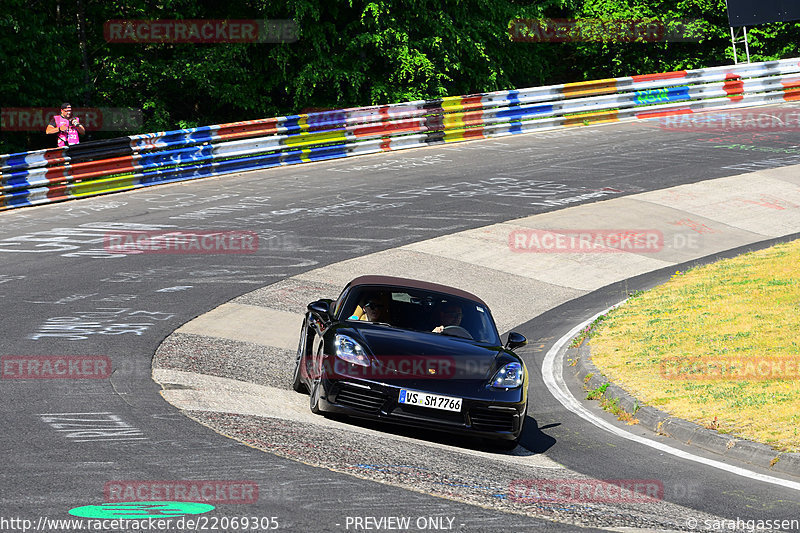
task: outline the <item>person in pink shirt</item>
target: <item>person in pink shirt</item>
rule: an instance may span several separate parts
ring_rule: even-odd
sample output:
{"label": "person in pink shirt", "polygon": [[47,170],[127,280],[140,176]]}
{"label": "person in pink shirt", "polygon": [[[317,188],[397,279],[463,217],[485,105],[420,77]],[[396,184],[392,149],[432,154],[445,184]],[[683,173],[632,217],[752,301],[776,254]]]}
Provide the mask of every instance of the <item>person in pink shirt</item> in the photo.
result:
{"label": "person in pink shirt", "polygon": [[72,117],[72,109],[70,103],[63,103],[61,106],[60,115],[54,115],[51,120],[46,129],[46,134],[58,134],[58,147],[73,145],[80,142],[79,135],[85,135],[85,130],[84,126],[80,124],[80,120],[76,117]]}

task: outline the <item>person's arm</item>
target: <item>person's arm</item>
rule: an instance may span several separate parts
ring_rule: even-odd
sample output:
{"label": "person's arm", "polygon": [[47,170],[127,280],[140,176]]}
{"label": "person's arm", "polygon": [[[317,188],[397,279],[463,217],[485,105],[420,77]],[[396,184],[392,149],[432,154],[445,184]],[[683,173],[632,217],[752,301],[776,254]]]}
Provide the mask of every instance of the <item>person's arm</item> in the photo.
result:
{"label": "person's arm", "polygon": [[366,320],[365,311],[360,305],[358,305],[351,316],[347,319],[350,320]]}
{"label": "person's arm", "polygon": [[85,135],[85,129],[83,125],[79,123],[74,126],[80,135]]}
{"label": "person's arm", "polygon": [[61,130],[56,126],[54,118],[49,123],[46,128],[46,134],[55,134],[59,132]]}

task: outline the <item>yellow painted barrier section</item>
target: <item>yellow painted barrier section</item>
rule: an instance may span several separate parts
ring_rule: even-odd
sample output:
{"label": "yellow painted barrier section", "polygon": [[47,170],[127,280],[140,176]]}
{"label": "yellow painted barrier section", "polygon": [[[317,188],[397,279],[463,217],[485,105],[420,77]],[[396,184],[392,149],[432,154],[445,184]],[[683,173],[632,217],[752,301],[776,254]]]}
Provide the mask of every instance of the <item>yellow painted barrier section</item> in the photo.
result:
{"label": "yellow painted barrier section", "polygon": [[310,133],[302,133],[298,135],[293,135],[285,139],[282,144],[289,147],[296,147],[309,146],[317,144],[334,143],[342,143],[347,142],[347,132],[343,130],[341,131],[320,132]]}
{"label": "yellow painted barrier section", "polygon": [[445,143],[458,142],[477,139],[486,138],[483,134],[483,127],[478,127],[474,128],[461,128],[449,131],[445,130],[443,139]]}
{"label": "yellow painted barrier section", "polygon": [[70,185],[67,194],[73,197],[78,197],[89,196],[109,192],[133,189],[139,182],[139,178],[131,174],[98,180],[92,180]]}
{"label": "yellow painted barrier section", "polygon": [[565,98],[573,98],[610,94],[617,93],[616,79],[603,79],[599,80],[564,84],[562,91]]}
{"label": "yellow painted barrier section", "polygon": [[451,113],[443,116],[443,124],[445,128],[451,128],[464,127],[465,125],[464,117],[465,117],[467,113]]}
{"label": "yellow painted barrier section", "polygon": [[613,111],[593,113],[589,113],[567,117],[564,118],[563,126],[575,126],[614,122],[619,121],[618,115],[618,111]]}
{"label": "yellow painted barrier section", "polygon": [[447,112],[454,111],[459,111],[464,108],[463,103],[463,98],[460,96],[453,97],[446,97],[442,98],[441,108]]}

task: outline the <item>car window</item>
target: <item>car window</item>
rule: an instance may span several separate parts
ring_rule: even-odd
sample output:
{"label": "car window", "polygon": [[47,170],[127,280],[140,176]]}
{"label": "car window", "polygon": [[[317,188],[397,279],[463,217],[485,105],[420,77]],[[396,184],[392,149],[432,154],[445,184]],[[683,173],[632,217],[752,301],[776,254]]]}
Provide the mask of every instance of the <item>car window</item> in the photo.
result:
{"label": "car window", "polygon": [[484,305],[470,300],[441,293],[407,288],[379,286],[359,286],[351,289],[345,298],[338,315],[342,320],[380,322],[396,328],[442,334],[493,344],[500,344],[500,340],[490,312]]}

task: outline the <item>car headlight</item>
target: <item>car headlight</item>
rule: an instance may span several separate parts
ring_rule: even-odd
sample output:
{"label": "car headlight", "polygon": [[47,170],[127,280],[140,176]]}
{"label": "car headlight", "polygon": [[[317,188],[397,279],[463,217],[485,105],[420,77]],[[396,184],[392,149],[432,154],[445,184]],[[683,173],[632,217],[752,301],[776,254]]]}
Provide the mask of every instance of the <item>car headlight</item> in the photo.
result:
{"label": "car headlight", "polygon": [[491,382],[491,387],[496,388],[517,388],[523,383],[524,373],[522,365],[518,362],[512,362],[505,365],[497,371]]}
{"label": "car headlight", "polygon": [[336,356],[339,358],[349,363],[367,367],[370,363],[368,358],[362,347],[353,339],[347,336],[338,334],[335,336]]}

